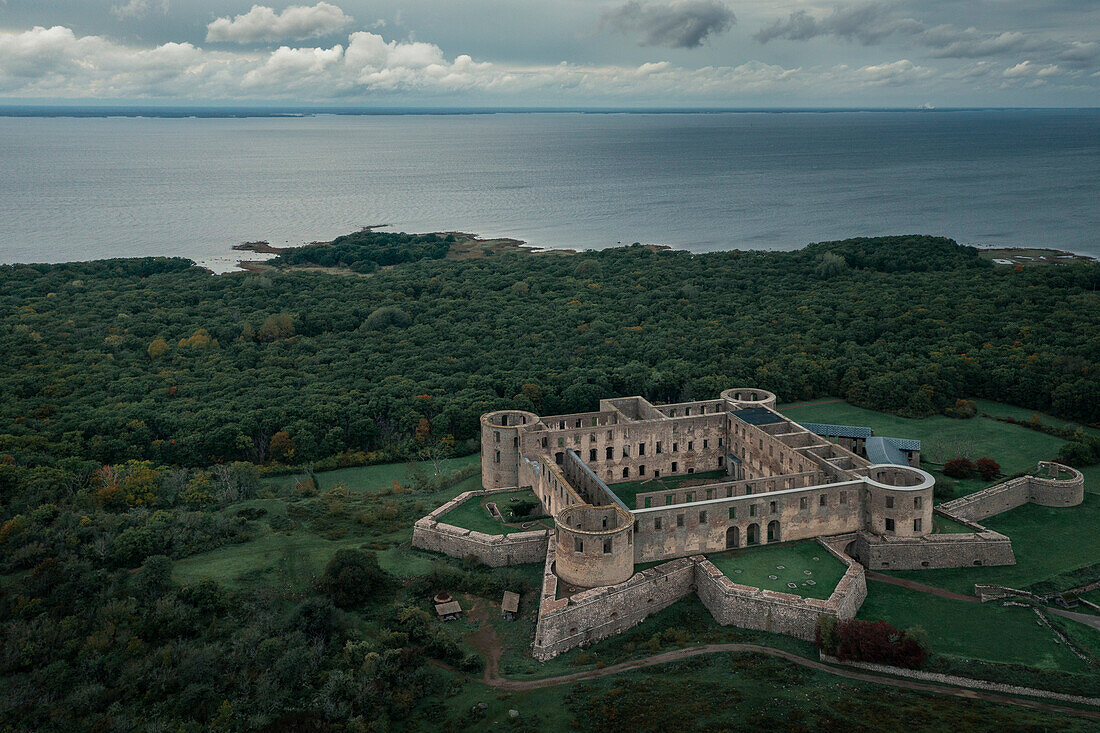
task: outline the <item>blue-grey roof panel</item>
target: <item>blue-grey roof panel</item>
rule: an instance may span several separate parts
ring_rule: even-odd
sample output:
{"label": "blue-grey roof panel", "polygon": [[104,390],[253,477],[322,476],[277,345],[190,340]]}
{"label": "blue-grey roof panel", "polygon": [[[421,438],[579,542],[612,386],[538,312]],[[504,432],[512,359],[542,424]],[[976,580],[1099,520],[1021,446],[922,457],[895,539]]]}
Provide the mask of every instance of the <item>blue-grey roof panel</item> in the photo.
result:
{"label": "blue-grey roof panel", "polygon": [[800,424],[807,429],[819,435],[833,437],[861,438],[866,439],[873,435],[871,428],[862,426],[839,425],[831,424],[811,423],[805,422]]}
{"label": "blue-grey roof panel", "polygon": [[784,421],[783,418],[770,410],[762,407],[753,407],[730,411],[732,415],[751,425],[763,425],[779,423]]}
{"label": "blue-grey roof panel", "polygon": [[919,451],[921,448],[921,441],[914,439],[897,438],[889,437],[883,438],[891,443],[900,450],[907,451]]}
{"label": "blue-grey roof panel", "polygon": [[907,466],[908,462],[906,457],[890,439],[879,437],[871,437],[866,440],[865,447],[868,460],[873,464],[889,464]]}

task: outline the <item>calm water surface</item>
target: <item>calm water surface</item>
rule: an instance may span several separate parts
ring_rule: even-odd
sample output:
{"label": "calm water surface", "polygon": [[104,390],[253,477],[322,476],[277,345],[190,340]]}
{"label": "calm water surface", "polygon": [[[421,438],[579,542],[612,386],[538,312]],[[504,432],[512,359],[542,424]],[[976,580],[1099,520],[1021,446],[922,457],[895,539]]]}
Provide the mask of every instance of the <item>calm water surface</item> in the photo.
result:
{"label": "calm water surface", "polygon": [[732,248],[793,249],[812,241],[879,234],[932,233],[979,245],[1055,247],[1100,256],[1100,111],[686,114],[527,114],[210,119],[94,118],[0,118],[0,262],[59,261],[119,256],[178,254],[220,267],[235,260],[229,248],[238,242],[263,239],[278,244],[328,239],[367,224],[386,223],[405,231],[459,230],[519,238],[543,247],[598,248],[641,240],[701,251]]}

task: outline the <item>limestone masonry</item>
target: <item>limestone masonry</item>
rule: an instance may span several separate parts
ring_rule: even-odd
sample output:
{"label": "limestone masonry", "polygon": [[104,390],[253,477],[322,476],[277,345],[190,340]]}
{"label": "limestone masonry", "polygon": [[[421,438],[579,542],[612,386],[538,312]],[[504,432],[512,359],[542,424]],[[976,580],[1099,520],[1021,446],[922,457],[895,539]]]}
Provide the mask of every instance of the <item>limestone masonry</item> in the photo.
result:
{"label": "limestone masonry", "polygon": [[[540,660],[619,632],[694,591],[721,624],[774,631],[812,640],[817,617],[853,618],[867,594],[863,567],[899,569],[1014,564],[1010,538],[982,527],[977,521],[1030,501],[1050,506],[1074,506],[1083,500],[1082,474],[1058,464],[1040,464],[1037,475],[1020,477],[935,509],[975,531],[961,534],[933,534],[933,477],[919,468],[919,442],[896,438],[875,438],[867,428],[814,424],[816,433],[776,412],[776,396],[766,390],[728,389],[717,399],[656,406],[640,397],[601,400],[598,412],[540,417],[525,411],[498,411],[482,415],[482,491],[465,493],[415,523],[413,545],[458,557],[472,556],[491,566],[543,561],[544,579],[533,655]],[[849,567],[828,600],[820,600],[736,584],[706,559],[705,555],[737,548],[812,538]],[[445,514],[460,503],[490,492],[530,488],[556,522],[556,529],[488,536],[446,524]],[[631,481],[634,506],[629,506],[610,486]],[[663,563],[636,573],[636,563]]]}

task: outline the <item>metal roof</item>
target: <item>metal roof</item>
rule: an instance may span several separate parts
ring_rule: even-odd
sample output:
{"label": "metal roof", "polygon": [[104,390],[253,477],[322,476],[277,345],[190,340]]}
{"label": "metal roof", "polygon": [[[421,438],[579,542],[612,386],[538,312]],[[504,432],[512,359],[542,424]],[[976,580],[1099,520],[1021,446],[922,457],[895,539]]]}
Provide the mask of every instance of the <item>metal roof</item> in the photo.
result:
{"label": "metal roof", "polygon": [[866,439],[872,437],[873,433],[872,428],[861,426],[856,426],[802,422],[801,425],[812,432],[819,435],[834,437],[859,438]]}
{"label": "metal roof", "polygon": [[508,591],[504,592],[501,606],[503,611],[508,612],[517,613],[518,609],[520,597],[517,593]]}
{"label": "metal roof", "polygon": [[772,411],[762,407],[752,407],[731,411],[731,414],[746,423],[752,425],[765,425],[785,422],[783,418]]}
{"label": "metal roof", "polygon": [[439,616],[443,616],[453,614],[458,614],[462,612],[461,606],[458,601],[453,600],[449,602],[440,604],[436,604],[435,609]]}
{"label": "metal roof", "polygon": [[907,451],[919,451],[921,448],[921,440],[911,439],[887,437],[883,439],[890,442],[900,450]]}
{"label": "metal roof", "polygon": [[866,440],[865,447],[868,460],[873,464],[889,464],[905,466],[909,465],[906,456],[894,443],[894,439],[879,437],[871,437]]}

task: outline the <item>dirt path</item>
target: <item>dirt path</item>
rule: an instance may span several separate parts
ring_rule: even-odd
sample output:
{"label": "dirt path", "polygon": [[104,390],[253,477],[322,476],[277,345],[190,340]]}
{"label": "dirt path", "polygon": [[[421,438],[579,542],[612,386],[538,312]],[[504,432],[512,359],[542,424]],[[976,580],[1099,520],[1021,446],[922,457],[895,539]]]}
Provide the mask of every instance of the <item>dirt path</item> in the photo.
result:
{"label": "dirt path", "polygon": [[480,622],[478,630],[469,635],[468,640],[486,662],[483,681],[488,684],[492,684],[493,679],[502,679],[498,677],[499,662],[503,649],[503,644],[498,634],[489,621],[489,615],[490,611],[483,600],[477,599],[468,615],[472,619]]}
{"label": "dirt path", "polygon": [[945,590],[913,581],[901,579],[871,571],[865,571],[866,578],[895,585],[916,591],[932,594],[943,598],[968,602],[981,602],[976,596],[967,595]]}
{"label": "dirt path", "polygon": [[563,685],[682,660],[705,654],[736,652],[758,653],[780,658],[816,670],[853,680],[881,684],[903,689],[1003,704],[1011,704],[1041,710],[1052,711],[1100,721],[1100,711],[1076,708],[1042,701],[1016,697],[984,691],[891,677],[847,668],[832,666],[782,650],[751,644],[726,643],[706,645],[675,650],[606,667],[549,678],[532,680],[516,680],[496,677],[494,661],[492,677],[487,670],[483,681],[492,688],[516,691],[522,691]]}

